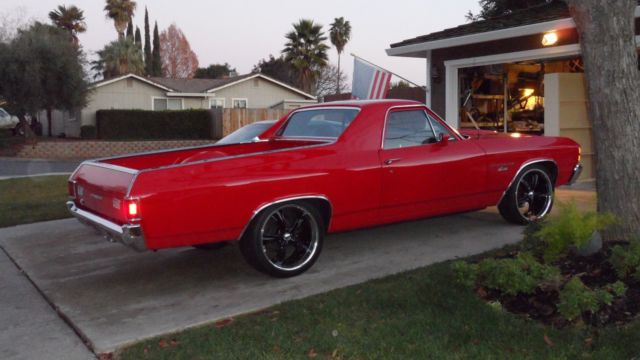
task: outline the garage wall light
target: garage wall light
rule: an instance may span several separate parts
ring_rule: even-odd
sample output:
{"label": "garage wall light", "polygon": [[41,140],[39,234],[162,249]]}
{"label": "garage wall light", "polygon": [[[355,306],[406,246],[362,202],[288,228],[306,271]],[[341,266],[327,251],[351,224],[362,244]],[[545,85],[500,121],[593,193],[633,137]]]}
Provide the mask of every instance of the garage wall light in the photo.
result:
{"label": "garage wall light", "polygon": [[544,34],[542,38],[542,45],[545,46],[551,46],[556,44],[558,40],[558,36],[556,32],[555,31],[551,31]]}

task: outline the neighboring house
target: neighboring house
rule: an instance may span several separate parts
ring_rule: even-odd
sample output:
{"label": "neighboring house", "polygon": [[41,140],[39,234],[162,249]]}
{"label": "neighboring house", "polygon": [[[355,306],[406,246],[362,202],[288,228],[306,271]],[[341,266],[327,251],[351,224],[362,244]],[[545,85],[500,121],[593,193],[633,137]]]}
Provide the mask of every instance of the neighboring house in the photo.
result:
{"label": "neighboring house", "polygon": [[[184,79],[150,78],[130,74],[111,79],[96,82],[91,85],[88,105],[80,111],[80,125],[95,125],[95,115],[97,110],[111,109],[172,110],[226,108],[259,108],[292,109],[309,104],[318,102],[315,97],[296,88],[261,74],[257,73],[222,79]],[[67,136],[77,136],[74,132]]]}
{"label": "neighboring house", "polygon": [[[387,50],[387,55],[426,59],[427,79],[427,94],[424,102],[456,128],[474,128],[472,119],[482,128],[500,131],[565,136],[572,138],[581,144],[585,166],[582,178],[594,178],[593,149],[591,135],[591,124],[588,119],[587,102],[579,41],[574,22],[564,2],[558,1],[498,17],[466,24],[460,26],[394,43]],[[635,9],[637,33],[640,22],[640,6]],[[636,36],[636,42],[640,43],[640,36]]]}

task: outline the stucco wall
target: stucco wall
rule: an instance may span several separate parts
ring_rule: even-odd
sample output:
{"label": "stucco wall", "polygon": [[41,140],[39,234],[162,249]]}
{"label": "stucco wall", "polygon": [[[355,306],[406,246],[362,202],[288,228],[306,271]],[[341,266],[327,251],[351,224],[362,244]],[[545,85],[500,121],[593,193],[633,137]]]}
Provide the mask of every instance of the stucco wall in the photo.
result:
{"label": "stucco wall", "polygon": [[118,81],[95,88],[90,92],[88,104],[81,112],[81,125],[95,125],[96,121],[95,115],[97,110],[108,109],[131,109],[152,110],[152,97],[166,97],[166,91],[135,79],[130,78]]}

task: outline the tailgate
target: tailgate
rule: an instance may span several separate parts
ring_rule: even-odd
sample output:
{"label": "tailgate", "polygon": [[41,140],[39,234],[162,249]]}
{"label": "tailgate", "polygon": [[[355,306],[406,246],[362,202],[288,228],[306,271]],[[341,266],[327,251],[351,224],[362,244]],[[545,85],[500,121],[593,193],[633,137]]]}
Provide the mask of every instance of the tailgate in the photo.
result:
{"label": "tailgate", "polygon": [[99,163],[89,163],[82,163],[70,179],[70,195],[74,196],[74,201],[77,207],[94,213],[119,224],[126,223],[126,218],[124,210],[123,201],[128,192],[131,184],[135,178],[137,172],[126,168]]}

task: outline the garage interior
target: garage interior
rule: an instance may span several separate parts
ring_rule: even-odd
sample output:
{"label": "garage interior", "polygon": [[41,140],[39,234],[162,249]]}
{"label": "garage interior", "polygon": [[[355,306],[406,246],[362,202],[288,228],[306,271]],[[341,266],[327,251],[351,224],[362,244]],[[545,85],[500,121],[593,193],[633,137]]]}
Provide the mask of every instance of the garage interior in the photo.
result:
{"label": "garage interior", "polygon": [[583,73],[583,64],[579,57],[572,58],[511,63],[463,68],[458,70],[460,115],[459,122],[461,128],[477,128],[500,132],[511,133],[515,132],[533,135],[543,135],[545,131],[545,75],[556,73]]}

